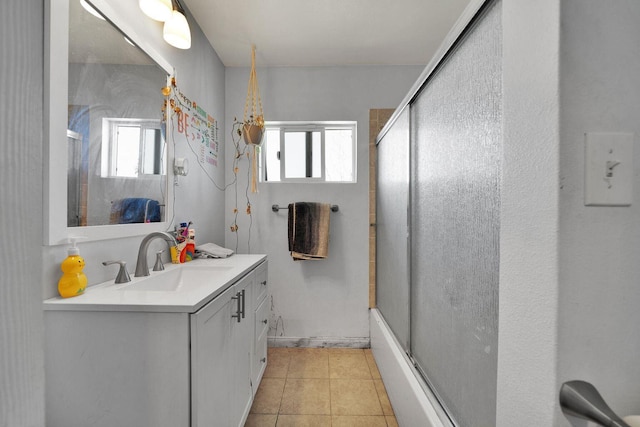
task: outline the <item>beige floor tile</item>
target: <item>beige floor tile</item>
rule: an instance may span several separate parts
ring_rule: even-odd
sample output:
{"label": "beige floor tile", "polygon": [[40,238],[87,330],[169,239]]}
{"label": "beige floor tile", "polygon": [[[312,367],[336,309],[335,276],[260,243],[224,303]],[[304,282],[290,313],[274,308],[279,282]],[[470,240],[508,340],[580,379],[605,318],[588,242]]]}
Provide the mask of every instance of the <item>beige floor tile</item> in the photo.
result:
{"label": "beige floor tile", "polygon": [[364,352],[364,349],[358,348],[348,348],[334,347],[332,348],[327,348],[328,353],[331,354],[359,354]]}
{"label": "beige floor tile", "polygon": [[310,354],[314,355],[323,354],[327,354],[329,350],[326,348],[301,347],[289,347],[288,350],[290,354]]}
{"label": "beige floor tile", "polygon": [[287,378],[280,408],[280,414],[305,415],[331,415],[331,406],[330,383],[328,379],[303,379]]}
{"label": "beige floor tile", "polygon": [[382,380],[373,380],[377,391],[381,406],[385,415],[394,415],[393,409],[387,394],[386,389]]}
{"label": "beige floor tile", "polygon": [[279,415],[277,422],[277,427],[331,427],[332,425],[330,416],[318,415]]}
{"label": "beige floor tile", "polygon": [[249,415],[245,424],[244,427],[276,427],[276,421],[278,416],[275,414],[249,414]]}
{"label": "beige floor tile", "polygon": [[365,356],[373,379],[381,379],[381,376],[374,358],[372,353],[370,349],[366,349],[369,351],[365,351]]}
{"label": "beige floor tile", "polygon": [[257,392],[250,412],[257,414],[278,414],[282,398],[285,385],[285,379],[275,378],[263,378]]}
{"label": "beige floor tile", "polygon": [[268,352],[268,364],[245,427],[284,427],[288,426],[299,427],[312,426],[325,427],[357,427],[398,426],[397,422],[370,349],[336,348],[285,348],[269,347]]}
{"label": "beige floor tile", "polygon": [[332,427],[386,427],[387,423],[384,416],[332,416]]}
{"label": "beige floor tile", "polygon": [[267,350],[268,356],[277,355],[286,355],[290,354],[290,348],[286,347],[268,347]]}
{"label": "beige floor tile", "polygon": [[373,380],[343,379],[331,379],[331,411],[332,415],[384,415],[380,403],[374,382]]}
{"label": "beige floor tile", "polygon": [[330,378],[345,378],[360,379],[372,379],[371,373],[364,352],[360,350],[357,352],[343,352],[329,353],[329,374]]}
{"label": "beige floor tile", "polygon": [[267,367],[266,368],[263,377],[266,378],[286,378],[289,366],[290,360],[290,356],[288,351],[268,351]]}
{"label": "beige floor tile", "polygon": [[387,424],[388,427],[399,427],[399,425],[395,417],[396,416],[385,416],[385,417]]}
{"label": "beige floor tile", "polygon": [[329,378],[328,352],[324,349],[294,349],[298,351],[292,351],[290,354],[289,369],[288,367],[287,378]]}

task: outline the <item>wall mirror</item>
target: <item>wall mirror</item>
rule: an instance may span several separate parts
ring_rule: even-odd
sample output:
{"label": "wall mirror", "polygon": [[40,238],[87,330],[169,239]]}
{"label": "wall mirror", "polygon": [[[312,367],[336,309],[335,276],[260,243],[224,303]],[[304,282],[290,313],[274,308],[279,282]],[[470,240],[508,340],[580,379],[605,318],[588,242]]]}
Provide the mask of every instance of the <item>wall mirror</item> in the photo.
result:
{"label": "wall mirror", "polygon": [[92,240],[132,236],[167,229],[172,210],[172,188],[170,184],[168,162],[173,156],[167,133],[172,130],[162,122],[164,97],[160,89],[168,85],[172,68],[149,44],[144,42],[105,0],[82,1],[70,0],[57,2],[48,10],[49,36],[48,57],[49,83],[48,91],[49,169],[45,176],[48,199],[45,222],[47,230],[47,244],[64,244],[70,236],[82,236]]}

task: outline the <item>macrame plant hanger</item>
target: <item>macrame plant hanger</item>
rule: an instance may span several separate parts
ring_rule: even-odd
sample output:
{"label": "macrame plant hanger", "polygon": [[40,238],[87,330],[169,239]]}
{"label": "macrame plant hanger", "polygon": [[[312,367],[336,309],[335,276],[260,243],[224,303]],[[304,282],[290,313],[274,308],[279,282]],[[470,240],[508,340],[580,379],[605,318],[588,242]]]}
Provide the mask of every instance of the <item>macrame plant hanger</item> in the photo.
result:
{"label": "macrame plant hanger", "polygon": [[257,77],[255,66],[255,45],[252,45],[251,64],[251,68],[244,111],[243,124],[243,136],[244,140],[247,145],[253,145],[252,154],[250,151],[251,173],[251,192],[257,193],[257,182],[259,146],[262,141],[264,133],[264,118]]}

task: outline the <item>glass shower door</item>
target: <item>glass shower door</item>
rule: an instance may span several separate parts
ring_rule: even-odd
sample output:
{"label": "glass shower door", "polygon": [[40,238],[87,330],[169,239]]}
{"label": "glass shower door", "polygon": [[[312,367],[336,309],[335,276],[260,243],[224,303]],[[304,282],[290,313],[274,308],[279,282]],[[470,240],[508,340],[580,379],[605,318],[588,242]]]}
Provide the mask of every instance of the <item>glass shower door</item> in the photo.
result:
{"label": "glass shower door", "polygon": [[500,1],[489,7],[430,78],[411,106],[412,173],[411,200],[411,320],[410,347],[412,357],[428,383],[455,423],[462,426],[495,426],[498,329],[499,220],[502,142],[501,15]]}
{"label": "glass shower door", "polygon": [[409,212],[409,185],[410,117],[409,108],[406,108],[397,119],[389,130],[378,142],[376,213],[376,297],[377,307],[405,351],[409,349]]}

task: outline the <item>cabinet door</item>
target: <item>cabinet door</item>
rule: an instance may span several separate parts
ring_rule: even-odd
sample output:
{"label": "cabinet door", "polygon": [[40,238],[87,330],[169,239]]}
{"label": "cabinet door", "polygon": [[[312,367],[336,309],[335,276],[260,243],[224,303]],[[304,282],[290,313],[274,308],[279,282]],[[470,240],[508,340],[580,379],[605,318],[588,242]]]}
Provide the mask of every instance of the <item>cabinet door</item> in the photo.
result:
{"label": "cabinet door", "polygon": [[234,383],[233,373],[230,366],[234,358],[235,346],[232,335],[232,323],[237,321],[230,316],[236,313],[237,303],[233,298],[236,294],[235,287],[231,287],[196,313],[191,316],[192,340],[191,359],[192,397],[191,401],[192,413],[192,427],[231,426],[234,415],[229,409],[233,403],[232,394]]}
{"label": "cabinet door", "polygon": [[253,316],[252,291],[255,275],[253,273],[240,280],[233,288],[235,294],[242,298],[241,304],[243,315],[238,323],[237,319],[233,319],[232,326],[232,338],[235,348],[232,354],[233,361],[232,362],[234,377],[233,386],[235,387],[233,407],[232,407],[235,414],[231,421],[230,426],[235,425],[242,427],[248,415],[251,406],[253,395],[251,377],[251,354],[253,335]]}

